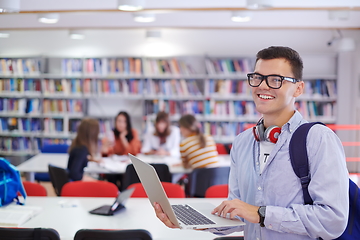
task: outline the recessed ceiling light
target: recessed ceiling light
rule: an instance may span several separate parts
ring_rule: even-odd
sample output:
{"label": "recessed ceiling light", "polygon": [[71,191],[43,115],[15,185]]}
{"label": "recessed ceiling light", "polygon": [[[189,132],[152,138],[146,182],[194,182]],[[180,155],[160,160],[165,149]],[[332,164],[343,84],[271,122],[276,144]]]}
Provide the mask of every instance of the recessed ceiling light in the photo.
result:
{"label": "recessed ceiling light", "polygon": [[138,11],[143,9],[145,4],[145,0],[118,0],[118,8],[119,10],[128,11]]}
{"label": "recessed ceiling light", "polygon": [[272,0],[246,0],[246,7],[249,9],[265,9],[273,7]]}
{"label": "recessed ceiling light", "polygon": [[155,19],[155,14],[150,13],[146,13],[136,12],[137,13],[133,13],[134,19],[134,21],[139,22],[154,22],[156,18]]}
{"label": "recessed ceiling light", "polygon": [[235,22],[249,22],[251,19],[252,13],[248,11],[233,11],[232,13],[231,20]]}
{"label": "recessed ceiling light", "polygon": [[330,10],[328,11],[329,17],[329,19],[332,20],[348,20],[350,15],[350,11],[344,10]]}
{"label": "recessed ceiling light", "polygon": [[70,30],[69,35],[71,39],[81,40],[85,38],[85,34],[81,31],[77,30]]}
{"label": "recessed ceiling light", "polygon": [[19,12],[20,10],[20,0],[0,0],[0,12]]}
{"label": "recessed ceiling light", "polygon": [[9,38],[10,34],[11,33],[4,32],[0,32],[0,38]]}
{"label": "recessed ceiling light", "polygon": [[42,14],[39,14],[38,17],[38,21],[42,23],[51,24],[57,23],[59,19],[60,15],[57,13],[46,13]]}

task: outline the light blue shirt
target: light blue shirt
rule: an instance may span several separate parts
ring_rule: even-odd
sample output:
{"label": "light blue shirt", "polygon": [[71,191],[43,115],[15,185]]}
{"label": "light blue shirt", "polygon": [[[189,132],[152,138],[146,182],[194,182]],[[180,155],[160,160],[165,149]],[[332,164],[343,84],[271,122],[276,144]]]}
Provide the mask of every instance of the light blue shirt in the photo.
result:
{"label": "light blue shirt", "polygon": [[296,111],[292,118],[283,126],[277,142],[270,155],[262,174],[260,174],[259,151],[259,142],[255,142],[251,128],[238,135],[234,141],[231,153],[231,168],[229,180],[229,199],[239,199],[247,203],[257,206],[266,206],[265,227],[245,221],[247,225],[235,228],[211,230],[210,231],[219,234],[228,234],[235,231],[244,231],[245,239],[254,240],[280,240],[315,239],[320,237],[324,239],[333,239],[342,234],[346,227],[348,216],[348,174],[345,157],[342,145],[339,139],[333,131],[323,125],[315,125],[310,129],[307,139],[307,150],[309,160],[311,179],[308,189],[314,205],[304,205],[303,194],[299,178],[295,174],[291,165],[289,153],[289,142],[295,130],[302,124],[306,122],[302,117],[300,113]]}

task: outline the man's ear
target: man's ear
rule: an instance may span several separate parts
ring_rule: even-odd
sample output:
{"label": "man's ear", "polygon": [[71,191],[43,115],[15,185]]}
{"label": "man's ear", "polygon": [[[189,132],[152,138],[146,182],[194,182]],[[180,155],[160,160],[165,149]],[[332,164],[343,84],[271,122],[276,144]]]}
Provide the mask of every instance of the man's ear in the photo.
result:
{"label": "man's ear", "polygon": [[300,96],[303,92],[304,90],[304,81],[301,81],[296,84],[297,86],[293,96],[296,97]]}

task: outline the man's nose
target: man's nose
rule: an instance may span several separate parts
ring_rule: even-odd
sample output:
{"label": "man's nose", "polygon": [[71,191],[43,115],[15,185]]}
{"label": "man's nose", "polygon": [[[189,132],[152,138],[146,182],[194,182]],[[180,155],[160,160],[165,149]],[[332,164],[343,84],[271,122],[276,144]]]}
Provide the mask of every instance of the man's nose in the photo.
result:
{"label": "man's nose", "polygon": [[266,79],[263,79],[263,80],[258,87],[259,88],[265,89],[269,89],[269,87],[266,82]]}

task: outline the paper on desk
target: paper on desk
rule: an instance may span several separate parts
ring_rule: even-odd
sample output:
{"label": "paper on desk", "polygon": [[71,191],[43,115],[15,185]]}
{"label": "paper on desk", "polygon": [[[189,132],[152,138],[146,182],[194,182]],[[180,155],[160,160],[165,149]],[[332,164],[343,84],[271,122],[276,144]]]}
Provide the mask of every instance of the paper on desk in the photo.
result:
{"label": "paper on desk", "polygon": [[124,172],[128,163],[126,160],[125,162],[121,161],[114,160],[111,158],[103,158],[101,164],[100,162],[100,166],[101,166],[106,169],[112,172]]}
{"label": "paper on desk", "polygon": [[10,227],[16,227],[20,226],[30,219],[35,216],[42,211],[42,207],[36,206],[11,205],[1,208],[0,209],[0,226]]}
{"label": "paper on desk", "polygon": [[[116,154],[113,155],[110,157],[109,158],[115,161],[122,161],[127,162],[125,161],[130,161],[129,156],[127,155],[114,155]],[[104,158],[102,159],[106,159],[108,158]]]}

